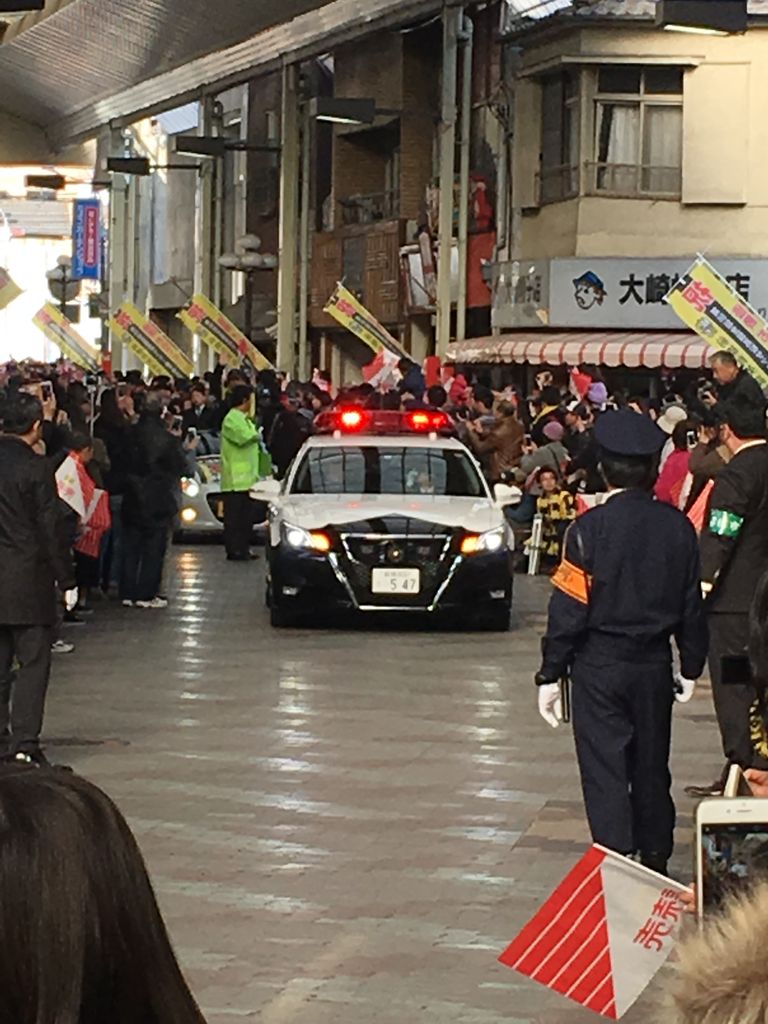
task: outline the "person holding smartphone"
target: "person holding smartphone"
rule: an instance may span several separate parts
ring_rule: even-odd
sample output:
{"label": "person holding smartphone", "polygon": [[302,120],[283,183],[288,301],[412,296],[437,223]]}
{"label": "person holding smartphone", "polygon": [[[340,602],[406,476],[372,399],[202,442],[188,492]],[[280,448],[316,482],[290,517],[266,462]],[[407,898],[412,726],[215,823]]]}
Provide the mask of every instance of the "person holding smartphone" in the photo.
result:
{"label": "person holding smartphone", "polygon": [[[555,588],[550,604],[541,668],[536,676],[541,716],[553,727],[562,719],[561,680],[571,673],[574,737],[588,819],[594,841],[624,855],[638,853],[645,865],[664,874],[672,851],[675,810],[670,791],[669,759],[673,700],[689,700],[707,657],[707,632],[700,587],[700,563],[695,530],[681,512],[652,498],[664,434],[649,418],[624,410],[603,413],[595,428],[602,472],[610,493],[606,502],[581,516],[566,534],[563,560],[552,578]],[[674,636],[680,655],[680,676],[673,675],[671,641]]]}

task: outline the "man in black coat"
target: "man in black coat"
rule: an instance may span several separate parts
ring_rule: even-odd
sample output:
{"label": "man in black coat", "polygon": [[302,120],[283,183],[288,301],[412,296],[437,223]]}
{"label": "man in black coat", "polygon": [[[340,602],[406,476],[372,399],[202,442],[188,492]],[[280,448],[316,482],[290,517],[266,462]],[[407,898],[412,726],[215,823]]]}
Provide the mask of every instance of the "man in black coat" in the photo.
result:
{"label": "man in black coat", "polygon": [[745,370],[740,368],[738,362],[730,352],[720,350],[711,357],[710,362],[715,380],[714,392],[708,396],[705,394],[702,399],[707,406],[721,409],[726,405],[742,405],[751,407],[755,412],[765,414],[766,402],[762,391],[756,380]]}
{"label": "man in black coat", "polygon": [[185,433],[191,428],[197,429],[198,433],[209,432],[217,432],[221,429],[222,415],[217,403],[213,402],[209,397],[205,384],[196,382],[192,386],[190,390],[190,407],[183,415],[182,429]]}
{"label": "man in black coat", "polygon": [[[603,473],[610,493],[606,503],[580,516],[567,535],[563,562],[555,574],[541,668],[536,678],[541,716],[554,727],[561,718],[559,680],[570,672],[573,686],[573,726],[586,809],[594,841],[623,854],[639,853],[644,864],[664,874],[672,850],[675,810],[670,791],[669,758],[673,699],[689,700],[706,661],[707,633],[700,588],[700,561],[695,531],[684,515],[671,506],[653,500],[652,492],[665,435],[648,418],[626,410],[602,414],[595,428]],[[680,675],[674,679],[670,639],[674,636],[680,655]]]}
{"label": "man in black coat", "polygon": [[[701,539],[702,588],[705,592],[710,634],[709,664],[714,702],[726,760],[746,768],[768,769],[768,758],[753,747],[750,720],[758,696],[749,674],[747,654],[750,605],[759,580],[768,565],[768,448],[763,411],[748,403],[736,400],[721,409],[725,421],[720,428],[720,440],[731,451],[732,459],[716,478]],[[691,795],[711,795],[722,791],[721,781],[708,786],[688,788]]]}
{"label": "man in black coat", "polygon": [[[32,450],[42,435],[43,407],[36,397],[20,392],[3,406],[0,440],[0,757],[39,766],[48,764],[39,744],[46,693],[50,674],[52,633],[56,619],[57,587],[65,591],[75,587],[74,567],[68,547],[61,543],[60,515],[57,489],[49,461]],[[14,678],[12,668],[14,659],[19,664]]]}
{"label": "man in black coat", "polygon": [[160,594],[164,561],[171,529],[179,508],[181,478],[187,469],[180,438],[169,431],[162,420],[162,405],[152,396],[147,402],[138,422],[129,432],[129,463],[121,512],[124,548],[120,595],[125,607],[164,608],[168,603]]}

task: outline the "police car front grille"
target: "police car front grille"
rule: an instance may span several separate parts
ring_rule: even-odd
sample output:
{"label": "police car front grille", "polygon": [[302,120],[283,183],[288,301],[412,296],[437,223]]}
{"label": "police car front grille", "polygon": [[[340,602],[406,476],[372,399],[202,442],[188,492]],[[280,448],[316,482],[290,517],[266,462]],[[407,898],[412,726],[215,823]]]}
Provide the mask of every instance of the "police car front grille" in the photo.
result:
{"label": "police car front grille", "polygon": [[[362,605],[375,605],[380,607],[425,608],[431,604],[450,570],[453,535],[452,530],[439,533],[429,532],[404,536],[367,534],[363,535],[341,534],[342,552],[339,567],[346,577],[358,603]],[[421,575],[419,592],[415,594],[374,594],[371,589],[372,569],[377,568],[419,568]]]}

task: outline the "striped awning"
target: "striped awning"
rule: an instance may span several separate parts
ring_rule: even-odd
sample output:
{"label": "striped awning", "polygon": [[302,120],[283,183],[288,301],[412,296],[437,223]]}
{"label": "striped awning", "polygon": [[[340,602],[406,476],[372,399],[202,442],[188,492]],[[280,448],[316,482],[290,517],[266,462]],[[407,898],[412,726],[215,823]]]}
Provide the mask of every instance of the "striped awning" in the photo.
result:
{"label": "striped awning", "polygon": [[713,349],[691,332],[630,332],[612,331],[596,332],[536,331],[520,331],[510,334],[473,339],[451,344],[446,355],[449,360],[459,363],[528,363],[535,366],[589,363],[611,366],[657,368],[661,367],[699,369],[706,366]]}

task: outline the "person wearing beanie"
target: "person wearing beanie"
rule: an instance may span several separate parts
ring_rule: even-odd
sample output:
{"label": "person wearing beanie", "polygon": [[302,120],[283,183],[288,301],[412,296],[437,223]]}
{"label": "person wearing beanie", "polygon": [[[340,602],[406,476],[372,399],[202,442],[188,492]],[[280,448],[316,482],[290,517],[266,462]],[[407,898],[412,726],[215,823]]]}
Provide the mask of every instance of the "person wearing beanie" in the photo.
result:
{"label": "person wearing beanie", "polygon": [[601,382],[593,382],[588,389],[586,398],[590,405],[592,405],[596,411],[603,411],[608,400],[608,392],[605,384]]}
{"label": "person wearing beanie", "polygon": [[[554,728],[562,719],[561,679],[571,676],[574,737],[586,809],[593,841],[624,855],[639,854],[643,864],[663,874],[672,851],[675,811],[670,791],[669,758],[673,699],[689,700],[706,661],[708,636],[700,585],[700,565],[697,538],[692,525],[680,511],[653,498],[659,455],[665,436],[650,419],[627,409],[601,414],[594,430],[609,496],[605,503],[581,515],[565,536],[563,560],[555,573],[541,666],[536,676],[540,714]],[[673,676],[671,641],[674,636],[680,656],[680,673]]]}

